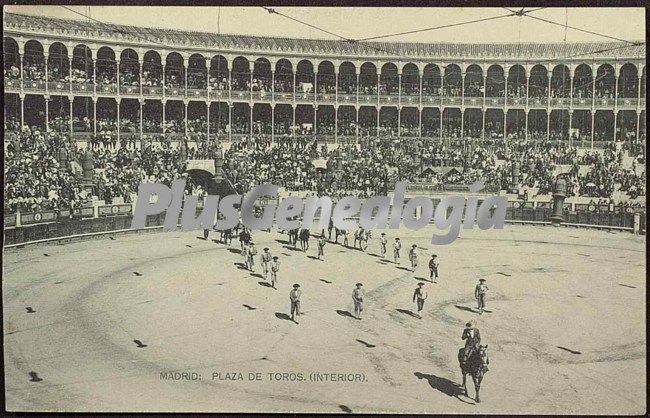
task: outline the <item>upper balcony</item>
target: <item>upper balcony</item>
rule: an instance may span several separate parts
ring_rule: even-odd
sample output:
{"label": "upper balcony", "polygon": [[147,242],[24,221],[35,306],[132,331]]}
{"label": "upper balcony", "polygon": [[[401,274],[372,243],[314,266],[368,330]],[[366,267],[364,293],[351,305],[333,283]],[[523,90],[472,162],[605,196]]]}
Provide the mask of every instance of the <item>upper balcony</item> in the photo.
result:
{"label": "upper balcony", "polygon": [[[248,102],[252,101],[265,103],[322,105],[401,106],[491,108],[499,108],[544,109],[605,110],[609,109],[634,110],[645,108],[645,98],[579,97],[528,97],[477,97],[473,96],[455,97],[411,93],[407,95],[393,94],[361,94],[345,92],[315,93],[311,91],[279,92],[240,90],[227,90],[200,88],[193,88],[181,86],[168,86],[163,93],[163,86],[120,85],[119,96],[125,98],[184,100]],[[5,78],[4,83],[5,91],[12,93],[70,95],[107,97],[118,96],[118,87],[116,83],[70,83],[66,81],[49,81],[25,79],[22,84],[19,79]]]}

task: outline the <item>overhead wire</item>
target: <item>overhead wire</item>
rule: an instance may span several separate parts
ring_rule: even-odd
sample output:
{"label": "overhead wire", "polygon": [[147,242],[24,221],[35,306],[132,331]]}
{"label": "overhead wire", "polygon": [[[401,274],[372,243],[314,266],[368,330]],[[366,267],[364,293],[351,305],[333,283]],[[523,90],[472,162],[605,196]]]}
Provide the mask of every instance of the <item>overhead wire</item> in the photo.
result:
{"label": "overhead wire", "polygon": [[[565,23],[565,24],[542,18],[528,14],[532,11],[526,11],[521,15],[529,18],[547,23],[565,28],[565,32],[567,28],[581,32],[606,38],[635,45],[638,42],[631,41],[624,39],[605,34],[571,26]],[[509,11],[515,13],[512,9],[505,7],[503,8]]]}
{"label": "overhead wire", "polygon": [[378,36],[374,36],[370,37],[356,39],[355,42],[362,42],[399,36],[410,34],[420,33],[434,30],[451,28],[476,23],[494,20],[509,17],[516,16],[516,13],[512,12],[510,14],[495,16],[484,18],[450,24],[444,25],[401,32]]}

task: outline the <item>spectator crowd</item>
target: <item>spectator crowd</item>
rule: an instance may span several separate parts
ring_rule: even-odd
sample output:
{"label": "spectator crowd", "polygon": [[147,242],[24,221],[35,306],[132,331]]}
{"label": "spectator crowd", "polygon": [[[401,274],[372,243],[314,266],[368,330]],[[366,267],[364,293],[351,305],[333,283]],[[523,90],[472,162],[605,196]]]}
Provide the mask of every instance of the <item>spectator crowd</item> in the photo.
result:
{"label": "spectator crowd", "polygon": [[[231,186],[243,193],[258,183],[273,183],[292,192],[311,192],[336,196],[351,194],[361,197],[389,193],[397,181],[424,182],[436,186],[470,184],[481,178],[491,188],[502,190],[525,187],[540,195],[552,193],[558,166],[562,166],[567,176],[570,195],[607,199],[617,198],[632,199],[646,194],[645,175],[636,168],[644,163],[645,136],[633,141],[610,142],[603,150],[582,152],[565,141],[516,138],[487,138],[482,141],[468,141],[457,132],[445,132],[449,140],[398,138],[391,129],[380,129],[379,136],[368,131],[358,142],[346,142],[330,148],[315,141],[308,127],[299,132],[306,136],[277,135],[273,144],[268,133],[270,126],[254,123],[253,135],[238,135],[229,148],[222,151],[224,173]],[[133,135],[118,142],[113,119],[98,120],[98,136],[91,136],[87,150],[82,150],[69,136],[69,118],[53,118],[49,134],[36,127],[21,126],[12,119],[5,119],[5,212],[10,213],[50,209],[73,208],[90,204],[93,198],[110,203],[116,198],[131,202],[141,181],[152,181],[170,184],[174,179],[186,176],[184,164],[187,159],[214,158],[218,153],[215,140],[202,133],[207,122],[204,118],[188,121],[191,136],[178,135],[174,142],[161,136],[144,135],[142,142]],[[81,170],[86,152],[91,152],[94,164],[92,193],[82,186]],[[172,120],[162,128],[167,132],[184,132],[184,126],[176,126]],[[137,132],[138,127],[128,123],[122,125],[122,132]],[[198,186],[189,181],[188,193],[196,191]],[[74,124],[89,125],[89,120],[72,120]],[[234,130],[240,124],[245,121],[235,121]],[[215,135],[223,135],[221,128]]]}

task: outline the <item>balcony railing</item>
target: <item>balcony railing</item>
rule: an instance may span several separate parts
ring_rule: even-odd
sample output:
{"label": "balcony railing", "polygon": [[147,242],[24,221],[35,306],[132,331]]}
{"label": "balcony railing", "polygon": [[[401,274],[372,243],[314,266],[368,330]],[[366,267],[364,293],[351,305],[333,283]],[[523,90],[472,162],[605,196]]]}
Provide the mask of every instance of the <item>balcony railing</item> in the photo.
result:
{"label": "balcony railing", "polygon": [[503,106],[505,103],[505,98],[503,97],[486,97],[485,101],[486,106]]}
{"label": "balcony railing", "polygon": [[292,102],[293,100],[293,93],[287,92],[275,92],[273,96],[275,101],[282,102]]}
{"label": "balcony railing", "polygon": [[467,106],[482,106],[483,104],[483,98],[481,95],[480,97],[474,96],[465,96],[464,100],[464,104]]}
{"label": "balcony railing", "polygon": [[570,99],[568,98],[551,98],[551,107],[553,107],[568,108],[570,104]]}
{"label": "balcony railing", "polygon": [[316,97],[318,101],[323,102],[334,103],[337,96],[333,93],[318,93]]}
{"label": "balcony railing", "polygon": [[163,92],[163,88],[160,86],[143,86],[142,89],[143,96],[150,97],[152,97],[161,96]]}
{"label": "balcony railing", "polygon": [[352,104],[356,103],[356,94],[351,94],[338,92],[338,103],[345,104]]}
{"label": "balcony railing", "polygon": [[574,108],[581,108],[579,109],[591,108],[593,100],[592,98],[578,98],[574,97],[572,103]]}
{"label": "balcony railing", "polygon": [[233,100],[250,100],[250,90],[241,91],[237,91],[233,90],[231,93],[231,96]]}
{"label": "balcony railing", "polygon": [[273,96],[272,92],[266,91],[253,91],[252,94],[252,98],[253,100],[266,101],[271,101],[273,97]]}
{"label": "balcony railing", "polygon": [[443,105],[452,106],[460,106],[462,103],[462,97],[443,97],[442,102]]}
{"label": "balcony railing", "polygon": [[193,88],[188,87],[187,94],[188,98],[203,98],[207,97],[207,89],[205,88],[199,88],[191,87]]}
{"label": "balcony railing", "polygon": [[[345,92],[341,90],[336,93],[318,93],[301,91],[300,86],[296,87],[296,92],[270,92],[256,91],[251,95],[250,90],[223,90],[188,87],[187,92],[184,86],[166,87],[165,96],[173,98],[188,98],[225,100],[248,101],[252,99],[263,101],[274,101],[282,103],[292,103],[295,97],[296,102],[305,103],[319,102],[329,104],[357,104],[357,98],[360,105],[391,105],[395,104],[419,106],[421,100],[422,106],[475,106],[500,107],[505,105],[513,107],[545,108],[549,106],[556,108],[570,108],[588,110],[594,105],[596,109],[611,109],[615,106],[621,109],[630,109],[645,108],[645,98],[616,98],[567,97],[555,98],[539,97],[486,97],[483,103],[483,97],[468,96],[462,97],[439,96],[427,93],[402,92],[401,96],[395,92],[388,94],[361,94]],[[24,79],[22,83],[23,92],[44,92],[66,94],[70,92],[85,95],[96,93],[100,95],[109,95],[118,93],[117,83],[85,83],[61,81],[49,81]],[[159,86],[120,85],[119,89],[120,95],[138,97],[142,91],[144,97],[159,97],[163,95],[163,88]],[[21,90],[21,81],[17,79],[4,79],[5,90],[14,92]]]}
{"label": "balcony railing", "polygon": [[72,88],[73,92],[78,93],[84,94],[84,93],[88,94],[92,94],[94,90],[94,85],[91,83],[72,83]]}
{"label": "balcony railing", "polygon": [[123,85],[121,86],[120,87],[120,94],[124,95],[135,96],[139,96],[140,92],[140,88],[139,86]]}
{"label": "balcony railing", "polygon": [[618,97],[617,102],[618,107],[631,108],[635,108],[637,107],[638,99],[636,98],[619,98]]}
{"label": "balcony railing", "polygon": [[436,106],[437,106],[441,105],[442,101],[442,100],[440,96],[424,96],[423,95],[422,100],[423,105]]}
{"label": "balcony railing", "polygon": [[382,104],[392,104],[397,105],[399,101],[399,97],[398,96],[386,95],[381,95],[379,98],[379,103]]}
{"label": "balcony railing", "polygon": [[43,81],[37,81],[25,80],[23,85],[24,89],[24,90],[33,91],[37,91],[44,90],[46,85],[47,84]]}
{"label": "balcony railing", "polygon": [[513,107],[525,107],[526,105],[526,97],[508,97],[506,101],[507,105]]}
{"label": "balcony railing", "polygon": [[296,95],[296,101],[300,101],[304,102],[307,101],[314,101],[315,99],[315,93],[313,92],[303,92],[296,90],[295,97]]}
{"label": "balcony railing", "polygon": [[547,107],[548,103],[548,98],[546,97],[532,97],[528,99],[528,106],[531,107]]}
{"label": "balcony railing", "polygon": [[96,90],[98,94],[113,94],[117,92],[117,87],[116,83],[113,83],[109,84],[97,84]]}
{"label": "balcony railing", "polygon": [[165,90],[165,95],[168,97],[182,97],[185,95],[185,91],[184,87],[178,87],[174,86],[176,87],[166,87]]}
{"label": "balcony railing", "polygon": [[68,82],[58,81],[51,81],[47,83],[49,91],[52,92],[69,92],[70,90],[70,86]]}
{"label": "balcony railing", "polygon": [[209,91],[210,98],[222,99],[226,100],[229,96],[229,92],[226,90],[213,89]]}
{"label": "balcony railing", "polygon": [[5,77],[4,81],[4,85],[5,89],[16,90],[20,90],[20,80],[18,79],[6,79]]}
{"label": "balcony railing", "polygon": [[616,101],[615,99],[611,98],[596,98],[595,101],[595,106],[598,107],[613,107]]}

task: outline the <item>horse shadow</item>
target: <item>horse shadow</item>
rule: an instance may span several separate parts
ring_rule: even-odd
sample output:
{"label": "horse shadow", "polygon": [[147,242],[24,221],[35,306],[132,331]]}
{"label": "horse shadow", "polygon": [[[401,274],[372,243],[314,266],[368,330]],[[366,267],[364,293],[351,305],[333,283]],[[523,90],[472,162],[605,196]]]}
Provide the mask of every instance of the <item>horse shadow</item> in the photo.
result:
{"label": "horse shadow", "polygon": [[200,236],[195,237],[199,240],[202,240],[207,241],[208,239],[208,238]]}
{"label": "horse shadow", "polygon": [[241,254],[241,250],[239,249],[232,248],[228,248],[228,251],[231,253],[237,254]]}
{"label": "horse shadow", "polygon": [[336,309],[336,313],[344,317],[348,317],[351,318],[356,319],[349,311],[337,310]]}
{"label": "horse shadow", "polygon": [[414,279],[420,281],[425,281],[429,282],[432,281],[424,277],[416,276],[415,275]]}
{"label": "horse shadow", "polygon": [[398,266],[397,269],[403,270],[411,272],[412,270],[406,267],[402,266]]}
{"label": "horse shadow", "polygon": [[471,405],[475,405],[475,403],[466,401],[460,398],[461,395],[465,395],[461,385],[448,379],[436,376],[432,374],[426,374],[419,372],[414,372],[414,375],[419,379],[426,379],[429,384],[432,388],[437,390],[448,396],[457,398],[460,401]]}
{"label": "horse shadow", "polygon": [[[259,281],[258,284],[262,286],[271,288],[273,286],[269,283],[264,281]],[[277,314],[276,315],[277,317]]]}
{"label": "horse shadow", "polygon": [[306,257],[314,260],[318,260],[318,258],[316,256],[310,255]]}
{"label": "horse shadow", "polygon": [[261,274],[257,273],[251,273],[250,275],[253,277],[263,279],[263,276]]}
{"label": "horse shadow", "polygon": [[297,251],[301,252],[303,251],[299,248],[287,245],[285,245],[282,247],[291,251]]}
{"label": "horse shadow", "polygon": [[397,309],[395,310],[403,314],[408,315],[412,317],[420,319],[419,318],[419,316],[411,311],[410,310],[402,309]]}
{"label": "horse shadow", "polygon": [[288,245],[291,243],[287,240],[277,239],[275,241],[279,243],[279,244]]}
{"label": "horse shadow", "polygon": [[248,270],[248,269],[245,264],[240,262],[237,262],[233,264],[236,266],[237,266],[238,269],[243,270]]}

